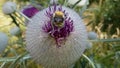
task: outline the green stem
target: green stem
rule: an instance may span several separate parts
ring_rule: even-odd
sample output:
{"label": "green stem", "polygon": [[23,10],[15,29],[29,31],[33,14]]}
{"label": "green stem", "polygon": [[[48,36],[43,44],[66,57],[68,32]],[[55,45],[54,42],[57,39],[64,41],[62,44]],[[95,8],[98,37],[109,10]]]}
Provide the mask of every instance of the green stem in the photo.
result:
{"label": "green stem", "polygon": [[82,15],[83,13],[87,8],[87,6],[88,0],[86,0],[85,4],[80,10],[80,16],[84,16]]}
{"label": "green stem", "polygon": [[15,61],[15,58],[17,57],[13,57],[11,58],[0,58],[0,62],[10,62]]}
{"label": "green stem", "polygon": [[94,64],[86,55],[82,54],[83,57],[88,60],[92,67],[95,68],[96,68]]}
{"label": "green stem", "polygon": [[6,63],[7,62],[3,62],[1,66],[0,67],[1,68],[3,68]]}
{"label": "green stem", "polygon": [[64,0],[64,1],[63,5],[66,6],[68,5],[68,0]]}
{"label": "green stem", "polygon": [[12,19],[15,25],[19,27],[19,25],[15,19],[15,17],[10,14],[9,15]]}
{"label": "green stem", "polygon": [[15,60],[10,66],[9,68],[15,68],[15,66],[19,60],[20,62],[21,58],[23,60],[22,58],[27,55],[27,52],[26,52],[23,54],[18,56]]}
{"label": "green stem", "polygon": [[22,23],[24,22],[21,18],[17,13],[14,13],[14,14],[18,19],[18,20],[21,25],[25,25]]}
{"label": "green stem", "polygon": [[120,38],[116,38],[118,39],[101,39],[93,40],[89,40],[92,42],[120,42]]}
{"label": "green stem", "polygon": [[[18,58],[22,57],[21,59],[25,60],[30,58],[30,56],[28,55],[25,54],[27,53],[20,55],[16,57],[12,57],[4,58],[0,58],[0,62],[12,62],[18,59],[15,58]],[[25,57],[23,57],[23,56],[24,56]]]}
{"label": "green stem", "polygon": [[70,8],[74,8],[81,0],[79,0]]}

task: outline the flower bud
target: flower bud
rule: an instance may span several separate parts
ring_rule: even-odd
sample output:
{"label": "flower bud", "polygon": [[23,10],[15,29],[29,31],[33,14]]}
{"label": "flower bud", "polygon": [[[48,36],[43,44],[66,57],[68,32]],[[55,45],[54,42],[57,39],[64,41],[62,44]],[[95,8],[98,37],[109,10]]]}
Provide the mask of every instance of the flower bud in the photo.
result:
{"label": "flower bud", "polygon": [[93,40],[97,39],[97,34],[94,32],[88,32],[88,39]]}
{"label": "flower bud", "polygon": [[11,36],[12,35],[16,35],[20,33],[20,28],[16,26],[17,27],[13,27],[10,31]]}
{"label": "flower bud", "polygon": [[14,12],[15,12],[16,8],[16,4],[13,2],[7,1],[9,2],[7,2],[3,5],[2,10],[4,14],[10,14]]}
{"label": "flower bud", "polygon": [[89,44],[88,42],[87,49],[91,49],[93,45],[91,42]]}
{"label": "flower bud", "polygon": [[8,42],[8,36],[4,33],[0,32],[0,53],[2,53],[2,50],[3,52],[6,47]]}

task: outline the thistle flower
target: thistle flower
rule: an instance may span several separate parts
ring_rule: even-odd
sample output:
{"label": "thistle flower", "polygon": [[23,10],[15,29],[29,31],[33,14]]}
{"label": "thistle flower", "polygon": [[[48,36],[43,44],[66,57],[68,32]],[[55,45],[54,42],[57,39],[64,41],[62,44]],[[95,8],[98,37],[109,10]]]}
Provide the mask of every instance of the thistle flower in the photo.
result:
{"label": "thistle flower", "polygon": [[32,18],[27,27],[26,36],[26,40],[27,48],[26,46],[27,52],[28,50],[30,54],[35,61],[42,65],[46,68],[67,68],[74,64],[80,57],[83,53],[86,48],[87,44],[88,46],[87,38],[87,34],[85,26],[83,23],[82,19],[80,17],[76,12],[69,8],[63,6],[55,5],[38,12],[33,18]]}
{"label": "thistle flower", "polygon": [[[86,3],[88,5],[89,4],[89,0],[82,0],[76,5],[79,6],[84,6]],[[73,4],[74,4],[78,1],[80,0],[68,0],[68,3]]]}
{"label": "thistle flower", "polygon": [[0,53],[2,53],[2,51],[6,48],[8,41],[8,36],[4,33],[0,32]]}
{"label": "thistle flower", "polygon": [[27,6],[26,6],[22,9],[22,13],[26,15],[27,17],[32,18],[39,10],[36,8],[30,5]]}
{"label": "thistle flower", "polygon": [[10,31],[11,36],[12,35],[16,35],[20,33],[20,28],[18,27],[13,27]]}
{"label": "thistle flower", "polygon": [[97,39],[97,34],[94,32],[88,32],[88,37],[90,40],[94,40]]}
{"label": "thistle flower", "polygon": [[13,2],[7,1],[9,2],[7,2],[3,5],[2,10],[4,14],[10,14],[14,12],[15,12],[16,8],[16,4]]}

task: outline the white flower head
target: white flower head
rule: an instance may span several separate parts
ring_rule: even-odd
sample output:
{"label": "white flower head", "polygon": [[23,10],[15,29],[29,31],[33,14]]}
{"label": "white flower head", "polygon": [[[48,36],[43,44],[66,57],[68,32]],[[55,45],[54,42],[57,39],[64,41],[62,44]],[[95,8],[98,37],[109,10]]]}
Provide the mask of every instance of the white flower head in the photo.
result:
{"label": "white flower head", "polygon": [[88,32],[88,39],[93,40],[97,39],[97,34],[96,33],[91,31],[92,32]]}
{"label": "white flower head", "polygon": [[[82,0],[76,5],[79,6],[84,6],[86,3],[88,5],[89,4],[89,0]],[[78,1],[80,0],[68,0],[68,3],[73,4],[74,4]]]}
{"label": "white flower head", "polygon": [[83,53],[86,48],[87,44],[88,44],[87,39],[87,34],[85,25],[84,25],[82,20],[78,14],[76,12],[69,8],[62,6],[56,5],[54,5],[50,7],[38,12],[34,17],[33,15],[32,21],[30,21],[27,27],[26,36],[26,42],[27,46],[26,49],[27,49],[34,60],[42,65],[46,68],[67,68],[75,63],[80,57]]}
{"label": "white flower head", "polygon": [[8,36],[4,33],[0,32],[0,53],[2,53],[2,51],[6,48],[8,41]]}
{"label": "white flower head", "polygon": [[16,26],[17,27],[13,27],[10,31],[11,36],[12,35],[16,35],[20,33],[20,28]]}
{"label": "white flower head", "polygon": [[4,14],[10,14],[14,12],[15,12],[16,8],[16,3],[8,1],[8,2],[5,3],[2,8]]}

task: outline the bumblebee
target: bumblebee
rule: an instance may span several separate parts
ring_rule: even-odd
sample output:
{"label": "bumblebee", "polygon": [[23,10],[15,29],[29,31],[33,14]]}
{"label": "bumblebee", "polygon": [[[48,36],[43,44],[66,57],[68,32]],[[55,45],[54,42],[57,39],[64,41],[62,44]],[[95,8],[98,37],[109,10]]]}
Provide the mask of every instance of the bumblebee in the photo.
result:
{"label": "bumblebee", "polygon": [[54,22],[52,22],[54,26],[56,26],[60,28],[64,26],[64,13],[60,11],[55,11],[55,13],[53,15],[52,21]]}

